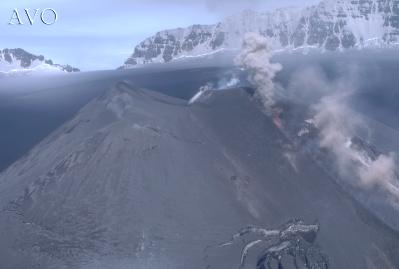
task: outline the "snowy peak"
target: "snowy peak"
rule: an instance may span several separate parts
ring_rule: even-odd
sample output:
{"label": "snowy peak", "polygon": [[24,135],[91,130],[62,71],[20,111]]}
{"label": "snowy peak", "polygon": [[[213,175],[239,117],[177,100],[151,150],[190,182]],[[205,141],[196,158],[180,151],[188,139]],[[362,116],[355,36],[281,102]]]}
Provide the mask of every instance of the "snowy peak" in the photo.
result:
{"label": "snowy peak", "polygon": [[271,46],[277,51],[286,51],[316,49],[323,51],[339,51],[351,48],[379,48],[394,47],[399,45],[399,0],[325,0],[316,5],[300,9],[285,8],[263,13],[249,10],[245,10],[238,14],[230,16],[215,25],[195,25],[188,27],[162,31],[140,43],[135,49],[133,54],[125,63],[123,67],[128,68],[138,64],[167,62],[184,57],[208,55],[223,50],[234,50],[240,48],[244,34],[248,32],[257,32],[268,38]]}
{"label": "snowy peak", "polygon": [[32,73],[46,73],[69,72],[79,72],[80,70],[69,65],[62,65],[53,63],[53,61],[49,59],[45,59],[45,57],[41,55],[35,55],[28,52],[20,48],[15,49],[6,49],[0,50],[0,74],[7,75],[12,75]]}

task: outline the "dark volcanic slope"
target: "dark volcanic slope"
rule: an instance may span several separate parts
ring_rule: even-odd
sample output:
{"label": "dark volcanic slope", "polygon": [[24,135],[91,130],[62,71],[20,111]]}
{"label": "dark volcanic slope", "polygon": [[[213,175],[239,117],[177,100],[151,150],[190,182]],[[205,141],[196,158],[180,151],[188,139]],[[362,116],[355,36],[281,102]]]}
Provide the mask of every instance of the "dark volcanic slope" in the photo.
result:
{"label": "dark volcanic slope", "polygon": [[130,70],[104,71],[78,73],[64,76],[45,78],[41,77],[37,78],[33,77],[14,79],[2,79],[0,85],[0,124],[1,128],[0,141],[0,172],[19,158],[51,132],[68,120],[80,109],[91,100],[106,91],[115,83],[120,80],[127,79],[134,80],[135,85],[156,91],[165,92],[169,95],[189,100],[207,81],[217,81],[227,72],[226,68],[199,68],[187,67],[183,70],[178,68],[171,70],[171,67],[155,67]]}
{"label": "dark volcanic slope", "polygon": [[[286,226],[289,236],[279,232],[276,248],[268,249],[267,255],[282,254],[282,268],[295,268],[292,258],[284,253],[284,247],[301,242],[298,248],[290,248],[293,254],[304,257],[317,268],[328,262],[331,268],[399,268],[399,238],[344,194],[331,179],[309,159],[295,150],[269,119],[264,116],[247,92],[238,90],[216,92],[204,102],[188,106],[184,101],[149,91],[130,88],[127,83],[118,83],[114,89],[86,106],[70,121],[58,129],[38,145],[27,155],[8,168],[0,177],[0,261],[3,268],[190,268],[239,268],[242,240],[222,247],[216,244],[229,240],[234,233],[250,224],[269,229],[283,229],[281,225],[294,218],[302,219],[305,224],[320,224],[319,229],[310,236],[296,236],[311,226]],[[256,257],[266,244],[249,249],[247,268],[256,268]]]}

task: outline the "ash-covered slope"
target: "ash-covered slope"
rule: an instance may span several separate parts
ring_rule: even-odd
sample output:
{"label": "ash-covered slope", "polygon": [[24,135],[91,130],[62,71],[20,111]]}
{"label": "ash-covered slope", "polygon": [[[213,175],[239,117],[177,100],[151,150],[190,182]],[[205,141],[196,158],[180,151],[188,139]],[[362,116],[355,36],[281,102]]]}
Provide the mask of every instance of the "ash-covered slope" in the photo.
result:
{"label": "ash-covered slope", "polygon": [[377,48],[396,47],[399,42],[399,0],[323,0],[319,4],[302,9],[279,9],[273,12],[266,12],[262,13],[248,10],[229,17],[215,25],[195,25],[188,27],[162,31],[145,40],[135,47],[134,52],[130,58],[125,62],[124,67],[128,68],[137,64],[156,62],[168,62],[174,59],[193,56],[209,55],[224,50],[232,50],[240,48],[244,34],[248,32],[258,32],[268,38],[270,43],[274,50],[288,51],[313,48],[323,51],[327,50],[332,51],[353,48]]}
{"label": "ash-covered slope", "polygon": [[[311,160],[297,151],[265,115],[245,90],[215,91],[206,99],[189,107],[185,101],[146,90],[134,89],[127,83],[121,82],[105,95],[90,103],[79,112],[76,117],[61,127],[0,175],[0,259],[6,268],[234,268],[240,265],[241,248],[257,234],[276,238],[247,249],[247,268],[256,268],[256,258],[261,250],[268,249],[263,257],[270,260],[272,268],[279,266],[278,257],[282,268],[294,268],[293,256],[297,256],[304,268],[346,268],[395,268],[399,266],[399,237],[354,202]],[[233,241],[225,244],[236,232],[248,225],[254,225],[267,229],[265,233],[259,233],[260,229],[248,228],[233,237]],[[304,221],[292,221],[282,226],[295,217]]]}
{"label": "ash-covered slope", "polygon": [[69,65],[62,65],[53,63],[53,61],[48,59],[41,55],[35,55],[28,52],[20,48],[15,49],[6,49],[0,50],[0,75],[14,75],[32,73],[38,73],[71,72],[79,72],[80,70]]}

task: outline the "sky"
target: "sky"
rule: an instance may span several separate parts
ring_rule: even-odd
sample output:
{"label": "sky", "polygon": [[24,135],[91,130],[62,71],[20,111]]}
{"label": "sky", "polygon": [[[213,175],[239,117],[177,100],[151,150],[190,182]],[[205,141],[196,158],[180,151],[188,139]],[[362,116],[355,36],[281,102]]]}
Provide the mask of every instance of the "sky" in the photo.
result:
{"label": "sky", "polygon": [[[113,69],[121,65],[132,53],[135,46],[141,41],[159,31],[172,28],[185,27],[194,24],[210,24],[217,23],[225,17],[245,9],[263,10],[265,11],[287,6],[302,6],[317,2],[317,0],[167,0],[28,0],[0,0],[0,48],[22,48],[32,53],[42,55],[60,64],[69,64],[84,70]],[[45,25],[40,22],[40,12],[47,8],[53,8],[58,13],[58,19],[53,25]],[[16,7],[19,11],[23,25],[8,25]],[[39,14],[33,25],[30,25],[27,17],[24,13],[25,8],[30,9],[32,17],[35,9],[39,9]],[[51,21],[51,13],[47,10],[45,18]]]}

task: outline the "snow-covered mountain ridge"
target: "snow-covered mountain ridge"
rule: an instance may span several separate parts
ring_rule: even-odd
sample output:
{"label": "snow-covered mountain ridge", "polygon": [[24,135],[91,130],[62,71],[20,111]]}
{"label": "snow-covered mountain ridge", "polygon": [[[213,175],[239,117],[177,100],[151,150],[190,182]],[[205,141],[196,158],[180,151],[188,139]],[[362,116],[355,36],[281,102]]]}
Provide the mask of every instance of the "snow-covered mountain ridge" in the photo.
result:
{"label": "snow-covered mountain ridge", "polygon": [[247,32],[257,32],[268,38],[273,50],[279,51],[306,50],[312,48],[324,51],[332,51],[353,48],[379,48],[394,47],[399,45],[399,0],[325,0],[316,5],[300,9],[278,9],[272,12],[258,12],[247,10],[235,15],[228,17],[218,24],[212,25],[195,25],[188,27],[161,31],[146,39],[136,46],[132,55],[124,64],[123,68],[128,68],[138,64],[167,62],[181,58],[211,54],[223,50],[235,50],[241,46],[243,36]]}
{"label": "snow-covered mountain ridge", "polygon": [[41,55],[35,55],[28,52],[22,49],[19,48],[15,49],[6,49],[0,50],[0,74],[7,75],[14,75],[30,73],[43,73],[66,72],[79,72],[80,70],[69,65],[62,65],[53,63],[53,61],[48,59]]}

